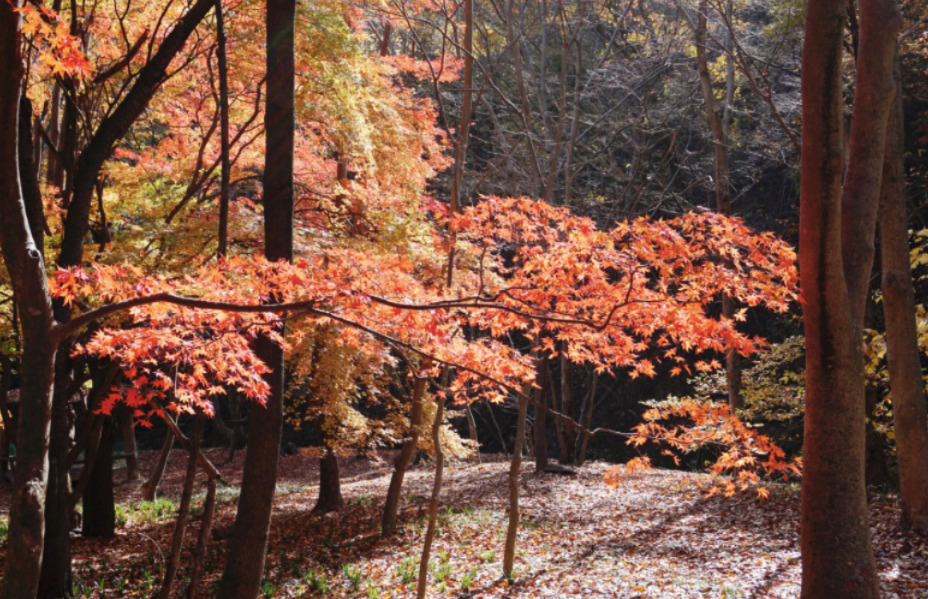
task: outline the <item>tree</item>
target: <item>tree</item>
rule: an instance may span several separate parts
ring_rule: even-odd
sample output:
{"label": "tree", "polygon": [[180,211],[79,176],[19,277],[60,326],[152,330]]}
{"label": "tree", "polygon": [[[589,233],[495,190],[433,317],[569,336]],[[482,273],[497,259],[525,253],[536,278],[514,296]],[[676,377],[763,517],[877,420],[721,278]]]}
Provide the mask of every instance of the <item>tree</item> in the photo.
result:
{"label": "tree", "polygon": [[[276,481],[276,475],[283,421],[284,371],[284,350],[267,335],[256,339],[256,354],[268,367],[266,379],[270,392],[264,409],[252,411],[249,430],[250,436],[243,476],[243,485],[219,594],[224,597],[250,599],[258,595],[263,574]],[[294,0],[269,0],[266,19],[267,103],[265,114],[266,147],[263,185],[265,250],[267,260],[292,261],[293,251],[295,87],[294,52],[294,34],[296,7]],[[274,302],[280,293],[273,289],[265,301]]]}
{"label": "tree", "polygon": [[804,323],[807,347],[804,468],[800,534],[803,564],[802,598],[876,598],[879,593],[868,523],[864,477],[864,393],[862,339],[864,310],[873,258],[873,244],[888,116],[893,96],[892,67],[900,16],[893,0],[863,0],[860,4],[860,34],[854,114],[850,134],[850,152],[845,166],[842,138],[842,49],[846,4],[839,0],[816,0],[808,4],[802,74],[803,110],[800,251]]}

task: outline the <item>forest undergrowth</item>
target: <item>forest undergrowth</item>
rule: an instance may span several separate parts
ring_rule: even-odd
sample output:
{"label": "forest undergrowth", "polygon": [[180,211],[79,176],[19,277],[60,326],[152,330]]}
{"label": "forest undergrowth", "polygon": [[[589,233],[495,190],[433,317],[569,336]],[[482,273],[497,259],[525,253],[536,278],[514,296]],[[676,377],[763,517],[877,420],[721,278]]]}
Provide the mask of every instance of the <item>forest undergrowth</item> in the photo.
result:
{"label": "forest undergrowth", "polygon": [[[758,599],[797,597],[801,571],[798,535],[799,497],[798,485],[774,485],[766,502],[748,495],[731,498],[705,496],[711,480],[707,475],[657,469],[624,477],[614,489],[602,482],[609,465],[595,462],[579,468],[576,475],[535,474],[531,462],[522,469],[522,517],[514,576],[508,580],[502,577],[503,539],[506,527],[507,467],[501,456],[485,458],[482,464],[453,463],[446,471],[437,537],[430,564],[429,597],[485,598],[498,597],[581,597]],[[260,589],[264,597],[413,598],[432,475],[429,461],[408,473],[401,526],[396,536],[386,540],[379,533],[382,502],[390,478],[392,453],[386,452],[374,459],[340,458],[345,510],[321,516],[311,511],[317,494],[318,459],[302,455],[282,456],[265,580]],[[159,587],[165,554],[169,549],[176,507],[183,481],[186,455],[175,450],[156,502],[143,502],[137,483],[117,485],[117,536],[109,541],[74,537],[75,596],[85,598],[149,597]],[[869,512],[884,599],[928,599],[928,538],[899,529],[897,499],[892,495],[874,495]],[[244,455],[240,451],[232,463],[219,468],[230,485],[219,489],[215,527],[231,526]],[[212,597],[223,567],[224,541],[213,541],[206,556],[205,577],[197,597]],[[205,482],[194,500],[182,567],[187,568],[197,535]],[[151,468],[156,452],[142,452],[142,472]],[[0,506],[5,514],[10,494],[6,486],[0,494]],[[208,455],[216,464],[224,460],[224,450],[209,450]],[[177,596],[187,596],[183,568]],[[0,527],[2,550],[5,554],[5,527]],[[124,481],[124,470],[116,470],[117,481]]]}

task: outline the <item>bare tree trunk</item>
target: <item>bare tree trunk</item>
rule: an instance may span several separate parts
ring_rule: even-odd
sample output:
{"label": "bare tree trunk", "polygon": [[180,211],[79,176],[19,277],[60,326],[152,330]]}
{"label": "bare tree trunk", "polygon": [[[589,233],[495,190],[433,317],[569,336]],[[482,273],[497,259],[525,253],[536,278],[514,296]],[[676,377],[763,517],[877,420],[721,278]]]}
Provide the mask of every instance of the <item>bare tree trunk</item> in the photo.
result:
{"label": "bare tree trunk", "polygon": [[407,437],[399,454],[394,461],[394,471],[392,475],[385,503],[382,520],[382,535],[387,536],[393,535],[396,530],[400,498],[405,474],[415,454],[418,444],[419,430],[422,423],[423,411],[423,400],[427,382],[425,377],[417,377],[415,382],[410,413],[410,422]]}
{"label": "bare tree trunk", "polygon": [[216,0],[214,10],[216,17],[217,41],[217,66],[219,81],[220,135],[221,145],[221,175],[219,205],[218,256],[225,256],[227,252],[228,224],[231,167],[230,154],[228,70],[226,56],[226,39],[224,25],[224,18],[221,0]]}
{"label": "bare tree trunk", "polygon": [[[574,404],[574,394],[573,365],[563,353],[561,359],[561,413],[569,418],[573,418]],[[558,427],[559,436],[558,440],[560,448],[559,461],[563,466],[573,463],[574,458],[572,432],[571,426],[567,421]]]}
{"label": "bare tree trunk", "polygon": [[158,461],[154,469],[142,487],[142,493],[145,500],[150,501],[154,500],[169,458],[169,455],[174,442],[174,435],[170,430],[166,433],[166,437],[159,455]]}
{"label": "bare tree trunk", "polygon": [[[728,159],[728,138],[725,124],[719,114],[716,104],[708,62],[707,33],[707,20],[708,0],[700,0],[695,29],[697,64],[706,114],[709,121],[713,140],[715,172],[715,211],[726,216],[731,214],[731,206]],[[727,351],[725,360],[729,405],[734,409],[741,408],[743,404],[741,393],[742,384],[740,369],[735,352]],[[734,315],[734,303],[730,297],[724,296],[722,300],[722,316],[730,320]],[[729,111],[728,101],[724,110]]]}
{"label": "bare tree trunk", "polygon": [[[103,426],[100,442],[90,475],[88,484],[83,494],[83,520],[82,533],[84,537],[99,538],[112,538],[115,534],[115,502],[113,484],[113,449],[116,432],[116,427],[112,418],[106,416],[106,421]],[[92,467],[88,464],[84,467]]]}
{"label": "bare tree trunk", "polygon": [[547,423],[545,406],[546,398],[546,378],[543,368],[545,358],[537,355],[535,360],[536,370],[536,387],[534,391],[535,404],[533,408],[534,419],[533,424],[533,435],[535,472],[544,472],[549,466],[549,458],[547,448]]}
{"label": "bare tree trunk", "polygon": [[440,440],[440,434],[441,426],[444,415],[444,402],[439,399],[432,427],[432,439],[436,457],[436,464],[432,492],[429,504],[429,516],[427,528],[420,557],[418,582],[417,587],[417,599],[425,599],[428,580],[428,568],[431,546],[435,536],[443,475],[444,461],[444,455]]}
{"label": "bare tree trunk", "polygon": [[[594,371],[592,378],[591,390],[581,412],[582,424],[583,428],[587,431],[591,430],[592,419],[596,401],[596,395],[599,379],[598,375]],[[582,465],[586,460],[587,450],[590,437],[588,433],[580,431],[578,435],[577,443],[579,447],[577,451],[577,464]]]}
{"label": "bare tree trunk", "polygon": [[802,70],[803,123],[800,234],[800,265],[807,352],[807,378],[800,535],[803,566],[801,598],[806,599],[870,599],[880,596],[870,536],[864,479],[865,413],[862,342],[863,317],[872,264],[876,212],[879,198],[888,110],[893,96],[892,63],[900,18],[892,0],[861,0],[861,44],[849,161],[842,191],[844,160],[842,149],[842,38],[846,13],[844,0],[819,0],[808,4]]}
{"label": "bare tree trunk", "polygon": [[124,445],[124,452],[126,456],[127,474],[127,480],[132,481],[137,481],[141,479],[136,442],[135,431],[131,413],[125,404],[120,404],[117,408],[117,415]]}
{"label": "bare tree trunk", "polygon": [[345,506],[341,491],[338,458],[331,447],[326,447],[326,451],[320,461],[320,471],[319,494],[316,505],[313,509],[314,512],[323,514],[340,510]]}
{"label": "bare tree trunk", "polygon": [[520,488],[521,450],[525,433],[525,426],[528,402],[527,397],[520,397],[517,420],[516,437],[514,444],[514,450],[511,458],[508,482],[509,490],[508,524],[505,544],[503,564],[503,576],[508,579],[513,577],[515,548],[520,520],[519,500]]}
{"label": "bare tree trunk", "polygon": [[184,484],[175,524],[170,553],[166,560],[165,570],[162,585],[154,599],[169,599],[172,585],[180,563],[180,556],[183,545],[183,540],[189,515],[191,501],[196,475],[198,456],[204,418],[202,414],[196,414],[196,421]]}
{"label": "bare tree trunk", "polygon": [[210,476],[208,480],[207,494],[204,503],[202,520],[196,548],[191,562],[190,583],[186,599],[195,599],[198,595],[197,590],[203,570],[206,549],[209,542],[215,508],[215,501],[217,482],[217,477]]}
{"label": "bare tree trunk", "polygon": [[894,69],[896,93],[889,120],[879,213],[881,245],[883,302],[886,325],[887,357],[893,401],[893,414],[898,457],[903,525],[924,532],[928,531],[928,425],[915,318],[915,305],[908,245],[903,158],[904,143],[903,114],[899,60],[897,55]]}

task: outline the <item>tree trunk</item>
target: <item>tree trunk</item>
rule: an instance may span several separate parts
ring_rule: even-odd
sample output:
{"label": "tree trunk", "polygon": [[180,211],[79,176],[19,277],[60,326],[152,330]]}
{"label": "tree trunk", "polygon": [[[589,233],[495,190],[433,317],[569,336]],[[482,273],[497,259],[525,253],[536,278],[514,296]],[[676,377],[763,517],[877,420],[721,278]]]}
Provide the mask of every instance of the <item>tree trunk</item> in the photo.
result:
{"label": "tree trunk", "polygon": [[219,208],[218,255],[225,256],[227,252],[228,236],[228,214],[229,210],[231,165],[230,154],[228,70],[226,56],[226,41],[223,10],[221,0],[215,0],[214,10],[216,18],[217,42],[217,66],[219,81],[220,134],[221,150],[221,174]]}
{"label": "tree trunk", "polygon": [[[707,35],[707,18],[708,4],[707,0],[700,0],[695,31],[697,65],[706,114],[711,128],[714,152],[715,211],[726,216],[731,214],[731,205],[728,156],[728,142],[726,129],[717,107],[708,62]],[[741,374],[736,354],[728,350],[725,361],[727,386],[730,406],[734,409],[741,408],[743,404],[741,396]],[[726,295],[722,300],[722,316],[730,320],[734,314],[734,302]]]}
{"label": "tree trunk", "polygon": [[154,599],[169,599],[171,588],[179,566],[184,536],[189,515],[191,500],[195,482],[199,450],[202,433],[204,418],[202,414],[196,414],[195,428],[189,453],[188,464],[180,502],[176,518],[170,553],[166,560],[163,582],[159,591]]}
{"label": "tree trunk", "polygon": [[537,357],[535,361],[536,367],[536,387],[534,391],[535,404],[533,408],[533,437],[535,468],[535,472],[542,472],[549,467],[549,458],[547,448],[547,424],[546,417],[547,413],[544,408],[546,400],[546,380],[542,366],[545,358]]}
{"label": "tree trunk", "polygon": [[150,100],[165,78],[170,63],[181,50],[196,27],[214,5],[216,0],[197,0],[165,37],[157,51],[140,70],[133,85],[115,108],[99,125],[78,159],[75,168],[69,174],[67,186],[72,192],[64,225],[64,232],[58,264],[62,266],[74,266],[80,264],[83,252],[83,243],[89,229],[89,219],[96,182],[102,166],[109,157],[115,144],[123,138],[147,106]]}
{"label": "tree trunk", "polygon": [[428,580],[428,568],[431,548],[436,532],[438,509],[443,478],[444,454],[440,441],[440,432],[444,414],[444,401],[439,398],[432,428],[432,439],[436,457],[436,464],[432,492],[429,504],[429,516],[427,528],[420,557],[418,582],[417,587],[417,599],[425,599]]}
{"label": "tree trunk", "polygon": [[[49,480],[46,495],[45,521],[46,525],[43,558],[38,596],[41,599],[54,599],[70,592],[72,584],[70,533],[72,520],[71,509],[72,489],[70,475],[72,439],[74,419],[70,403],[70,393],[73,383],[71,361],[62,351],[56,355],[55,374],[55,384],[52,406],[49,455]],[[112,494],[112,483],[108,487]],[[91,478],[91,483],[99,481]],[[86,468],[93,467],[89,463]],[[105,489],[100,491],[105,494]]]}
{"label": "tree trunk", "polygon": [[883,302],[886,326],[887,358],[893,402],[893,414],[898,457],[903,525],[928,533],[928,425],[915,318],[915,305],[908,245],[903,158],[904,143],[903,114],[899,61],[897,56],[894,70],[896,94],[889,118],[880,204],[880,224]]}
{"label": "tree trunk", "polygon": [[514,450],[511,458],[508,482],[509,490],[508,524],[505,544],[503,564],[503,576],[509,580],[513,575],[515,548],[520,520],[519,500],[520,488],[521,453],[525,432],[525,425],[528,402],[527,397],[520,397],[518,410],[516,436],[514,443]]}
{"label": "tree trunk", "polygon": [[130,409],[124,404],[120,404],[116,407],[117,412],[116,416],[118,419],[124,446],[124,452],[126,456],[127,476],[127,481],[136,481],[140,480],[141,476],[139,465],[134,425]]}
{"label": "tree trunk", "polygon": [[[258,594],[263,573],[276,480],[283,417],[284,361],[283,349],[265,336],[256,340],[256,353],[271,370],[265,376],[271,388],[265,407],[254,408],[250,415],[249,443],[244,466],[242,487],[225,569],[220,585],[218,596],[229,599],[254,599]],[[265,115],[266,144],[263,189],[265,216],[265,255],[270,260],[293,260],[293,162],[295,118],[294,113],[294,42],[295,0],[270,0],[267,4],[267,95]]]}
{"label": "tree trunk", "polygon": [[157,494],[157,490],[166,467],[175,438],[173,432],[168,430],[155,467],[142,487],[142,492],[143,498],[147,501],[153,501]]}
{"label": "tree trunk", "polygon": [[[574,388],[573,365],[563,353],[561,359],[561,413],[569,419],[573,419],[574,405]],[[573,464],[574,459],[574,445],[572,437],[573,430],[568,420],[558,427],[559,457],[560,464],[565,465]]]}
{"label": "tree trunk", "polygon": [[115,534],[115,509],[113,479],[113,451],[116,434],[116,427],[112,418],[107,417],[102,433],[96,459],[92,465],[88,464],[84,467],[92,467],[88,485],[83,493],[83,520],[82,533],[84,537],[99,538],[112,538]]}
{"label": "tree trunk", "polygon": [[414,384],[409,428],[406,439],[400,452],[394,462],[394,471],[392,475],[385,503],[382,520],[382,533],[385,537],[395,534],[404,477],[417,449],[420,428],[422,424],[423,412],[423,400],[427,382],[426,377],[417,377]]}
{"label": "tree trunk", "polygon": [[217,482],[217,477],[209,476],[207,494],[204,503],[202,521],[197,544],[191,564],[190,585],[188,590],[187,599],[194,599],[198,595],[197,590],[203,570],[206,549],[209,542],[215,508],[215,501]]}
{"label": "tree trunk", "polygon": [[45,497],[48,473],[48,448],[52,390],[54,381],[54,360],[58,341],[48,291],[43,256],[32,238],[20,184],[18,157],[18,119],[21,85],[24,72],[21,50],[20,16],[12,10],[20,5],[18,1],[0,3],[0,71],[0,174],[0,247],[10,279],[16,304],[24,308],[20,314],[22,337],[20,408],[17,444],[18,455],[10,502],[8,546],[2,595],[3,599],[27,599],[35,596],[38,587],[43,546]]}
{"label": "tree trunk", "polygon": [[888,103],[892,96],[891,76],[893,51],[899,19],[890,0],[862,0],[862,35],[850,154],[842,197],[842,78],[841,67],[843,23],[846,16],[844,0],[817,0],[808,4],[802,70],[803,123],[800,234],[800,261],[807,354],[806,406],[800,536],[803,566],[801,598],[806,599],[870,599],[880,596],[868,525],[864,478],[865,418],[862,340],[863,317],[873,254],[872,244],[882,165]]}
{"label": "tree trunk", "polygon": [[326,451],[320,461],[320,472],[319,493],[317,502],[313,509],[314,512],[322,514],[340,510],[345,506],[341,491],[338,459],[332,448],[326,446]]}

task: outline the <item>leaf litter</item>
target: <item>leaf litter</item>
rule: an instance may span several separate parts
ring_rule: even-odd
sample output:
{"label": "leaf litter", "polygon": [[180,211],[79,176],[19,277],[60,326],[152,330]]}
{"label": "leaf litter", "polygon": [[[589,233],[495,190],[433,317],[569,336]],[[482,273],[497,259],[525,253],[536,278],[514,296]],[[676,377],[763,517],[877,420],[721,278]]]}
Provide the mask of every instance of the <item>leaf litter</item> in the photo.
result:
{"label": "leaf litter", "polygon": [[[611,464],[593,463],[577,468],[577,475],[536,474],[528,463],[521,472],[521,519],[513,579],[502,578],[502,555],[507,516],[507,461],[484,457],[483,464],[454,463],[447,469],[430,569],[428,597],[489,598],[621,597],[630,599],[695,598],[737,599],[785,598],[799,596],[801,566],[798,536],[799,494],[797,486],[774,486],[766,502],[749,496],[707,498],[705,491],[713,480],[707,475],[657,469],[623,477],[613,489],[602,481]],[[371,459],[340,458],[345,510],[322,516],[311,512],[317,495],[318,458],[302,455],[282,456],[262,597],[357,597],[396,599],[414,597],[419,554],[425,527],[432,474],[429,462],[415,467],[407,474],[400,526],[396,536],[384,540],[379,533],[380,511],[390,477],[392,451]],[[160,586],[164,555],[168,550],[186,457],[176,451],[163,481],[161,508],[142,504],[137,486],[123,483],[117,489],[119,527],[113,540],[73,538],[75,597],[149,597]],[[898,528],[898,499],[892,495],[872,496],[870,515],[876,557],[884,599],[928,599],[928,537]],[[243,460],[241,451],[232,463],[219,468],[232,486],[220,490],[214,526],[229,527],[233,520]],[[224,541],[214,541],[208,550],[200,596],[212,597],[223,568]],[[200,526],[197,506],[185,542],[186,568]],[[187,592],[184,569],[175,585],[176,595]],[[144,451],[142,459],[144,473],[157,456]],[[224,460],[222,449],[209,452],[214,463]],[[0,496],[6,512],[8,491]]]}

